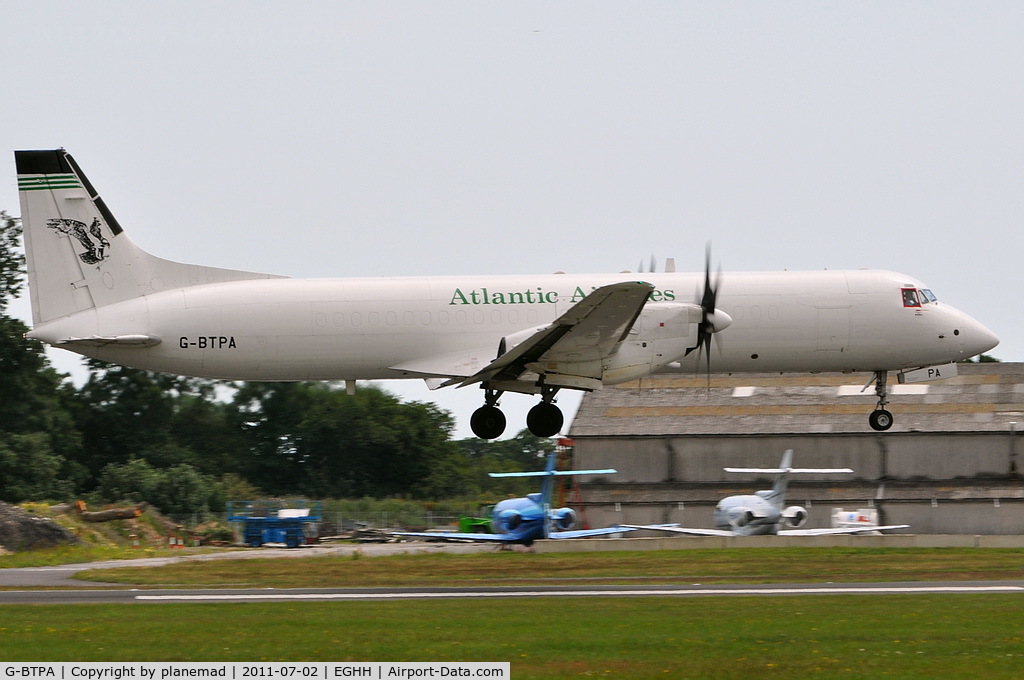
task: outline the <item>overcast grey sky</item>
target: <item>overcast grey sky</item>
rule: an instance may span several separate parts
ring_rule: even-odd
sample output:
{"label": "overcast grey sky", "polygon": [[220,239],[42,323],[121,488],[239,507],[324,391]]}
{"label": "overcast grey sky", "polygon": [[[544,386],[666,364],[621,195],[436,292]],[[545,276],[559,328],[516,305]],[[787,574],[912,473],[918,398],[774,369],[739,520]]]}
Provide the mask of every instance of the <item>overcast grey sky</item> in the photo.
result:
{"label": "overcast grey sky", "polygon": [[[728,281],[728,270],[875,268],[898,270],[924,281],[941,299],[975,316],[1001,336],[995,357],[1024,361],[1021,280],[1024,202],[1024,4],[1017,2],[264,2],[53,2],[10,3],[4,11],[2,86],[0,208],[18,214],[13,149],[65,147],[72,152],[134,240],[152,253],[172,259],[303,277],[619,271],[651,258],[675,257],[679,269],[701,269],[708,239]],[[469,436],[468,417],[480,398],[477,389],[429,393],[417,383],[384,385],[410,399],[435,399],[459,418],[458,436]],[[506,395],[510,435],[523,426],[530,397]],[[67,352],[50,352],[62,371],[77,363]]]}

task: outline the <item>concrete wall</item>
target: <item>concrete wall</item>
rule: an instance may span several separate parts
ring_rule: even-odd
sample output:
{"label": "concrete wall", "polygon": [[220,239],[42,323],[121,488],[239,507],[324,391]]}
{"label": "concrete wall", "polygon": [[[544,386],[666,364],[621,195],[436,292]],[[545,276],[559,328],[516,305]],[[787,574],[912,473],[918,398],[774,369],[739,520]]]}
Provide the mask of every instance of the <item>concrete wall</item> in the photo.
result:
{"label": "concrete wall", "polygon": [[[879,512],[879,521],[886,524],[909,524],[910,528],[897,532],[919,534],[957,534],[1024,535],[1024,499],[993,499],[985,501],[976,500],[962,501],[939,500],[889,501],[873,504]],[[698,528],[713,528],[711,521],[714,503],[631,503],[626,501],[618,504],[586,505],[586,518],[591,526],[609,526],[619,524],[650,524],[675,522],[683,526]],[[809,504],[797,495],[788,499],[789,504],[802,505],[808,509],[808,519],[803,528],[825,528],[831,526],[831,514],[833,506],[848,510],[869,507],[867,503],[854,503],[837,506],[813,502]]]}
{"label": "concrete wall", "polygon": [[617,468],[616,476],[580,478],[580,489],[591,525],[676,522],[688,527],[710,528],[712,510],[719,497],[771,487],[771,475],[725,473],[723,467],[773,467],[779,465],[784,449],[794,449],[793,467],[825,468],[850,467],[853,475],[803,475],[791,477],[788,505],[803,505],[810,511],[806,528],[829,527],[833,506],[850,510],[871,505],[879,509],[883,523],[910,523],[913,533],[1024,534],[1024,482],[1019,471],[1015,444],[1006,432],[973,433],[895,433],[852,435],[779,435],[664,437],[591,437],[575,439],[574,464],[577,468]]}
{"label": "concrete wall", "polygon": [[[575,467],[580,468],[615,467],[618,471],[613,482],[650,483],[670,482],[689,483],[720,482],[735,483],[736,477],[722,470],[724,466],[757,467],[777,467],[785,449],[794,449],[794,467],[851,467],[855,473],[848,479],[867,480],[944,480],[1007,477],[1016,467],[1016,457],[1008,435],[1001,433],[968,433],[934,434],[911,433],[871,435],[795,435],[581,438],[575,440]],[[807,481],[834,479],[826,476],[806,476]]]}

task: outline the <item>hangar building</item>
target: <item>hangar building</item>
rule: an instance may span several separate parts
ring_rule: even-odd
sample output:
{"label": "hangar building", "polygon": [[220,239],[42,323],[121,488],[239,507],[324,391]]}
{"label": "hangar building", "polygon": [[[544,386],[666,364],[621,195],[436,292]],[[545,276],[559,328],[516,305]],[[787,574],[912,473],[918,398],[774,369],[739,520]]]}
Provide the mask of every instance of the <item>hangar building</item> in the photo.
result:
{"label": "hangar building", "polygon": [[1021,434],[1024,429],[1024,363],[975,363],[958,365],[958,376],[939,381],[901,385],[891,378],[888,408],[896,419],[890,431],[874,432],[866,421],[876,402],[873,387],[864,388],[868,376],[839,374],[735,374],[718,376],[654,377],[586,394],[569,431],[574,443],[575,468],[616,468],[619,474],[578,478],[587,519],[592,524],[679,522],[683,526],[710,528],[712,511],[719,498],[771,487],[771,475],[725,473],[722,467],[777,467],[785,449],[794,449],[793,467],[854,469],[854,474],[791,476],[787,505],[803,505],[809,512],[806,528],[830,527],[832,509],[876,508],[882,523],[912,525],[908,532],[919,534],[1024,534],[1024,485]]}

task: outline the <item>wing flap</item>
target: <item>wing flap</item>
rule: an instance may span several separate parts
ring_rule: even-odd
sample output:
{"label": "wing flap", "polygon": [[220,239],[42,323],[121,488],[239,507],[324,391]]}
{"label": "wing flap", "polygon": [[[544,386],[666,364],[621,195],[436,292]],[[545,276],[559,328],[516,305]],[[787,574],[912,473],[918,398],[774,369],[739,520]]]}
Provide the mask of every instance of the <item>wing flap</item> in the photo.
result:
{"label": "wing flap", "polygon": [[446,353],[415,359],[388,367],[394,370],[415,374],[420,377],[464,378],[471,375],[486,366],[495,354],[496,346]]}

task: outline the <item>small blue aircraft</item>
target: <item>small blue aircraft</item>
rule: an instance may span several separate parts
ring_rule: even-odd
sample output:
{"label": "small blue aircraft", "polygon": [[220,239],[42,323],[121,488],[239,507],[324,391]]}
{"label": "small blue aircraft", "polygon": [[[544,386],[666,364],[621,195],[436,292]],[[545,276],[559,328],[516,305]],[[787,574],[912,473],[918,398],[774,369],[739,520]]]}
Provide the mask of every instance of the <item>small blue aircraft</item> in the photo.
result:
{"label": "small blue aircraft", "polygon": [[545,471],[506,473],[488,473],[492,477],[543,477],[541,492],[529,494],[524,498],[515,498],[504,500],[495,505],[491,513],[492,534],[431,532],[390,532],[394,535],[439,539],[465,540],[530,546],[536,539],[569,539],[623,533],[634,529],[617,526],[597,529],[570,530],[576,523],[576,512],[568,507],[553,509],[549,506],[554,486],[554,477],[561,476],[591,474],[613,474],[618,472],[614,469],[558,471],[554,469],[557,454],[553,453],[549,456]]}

